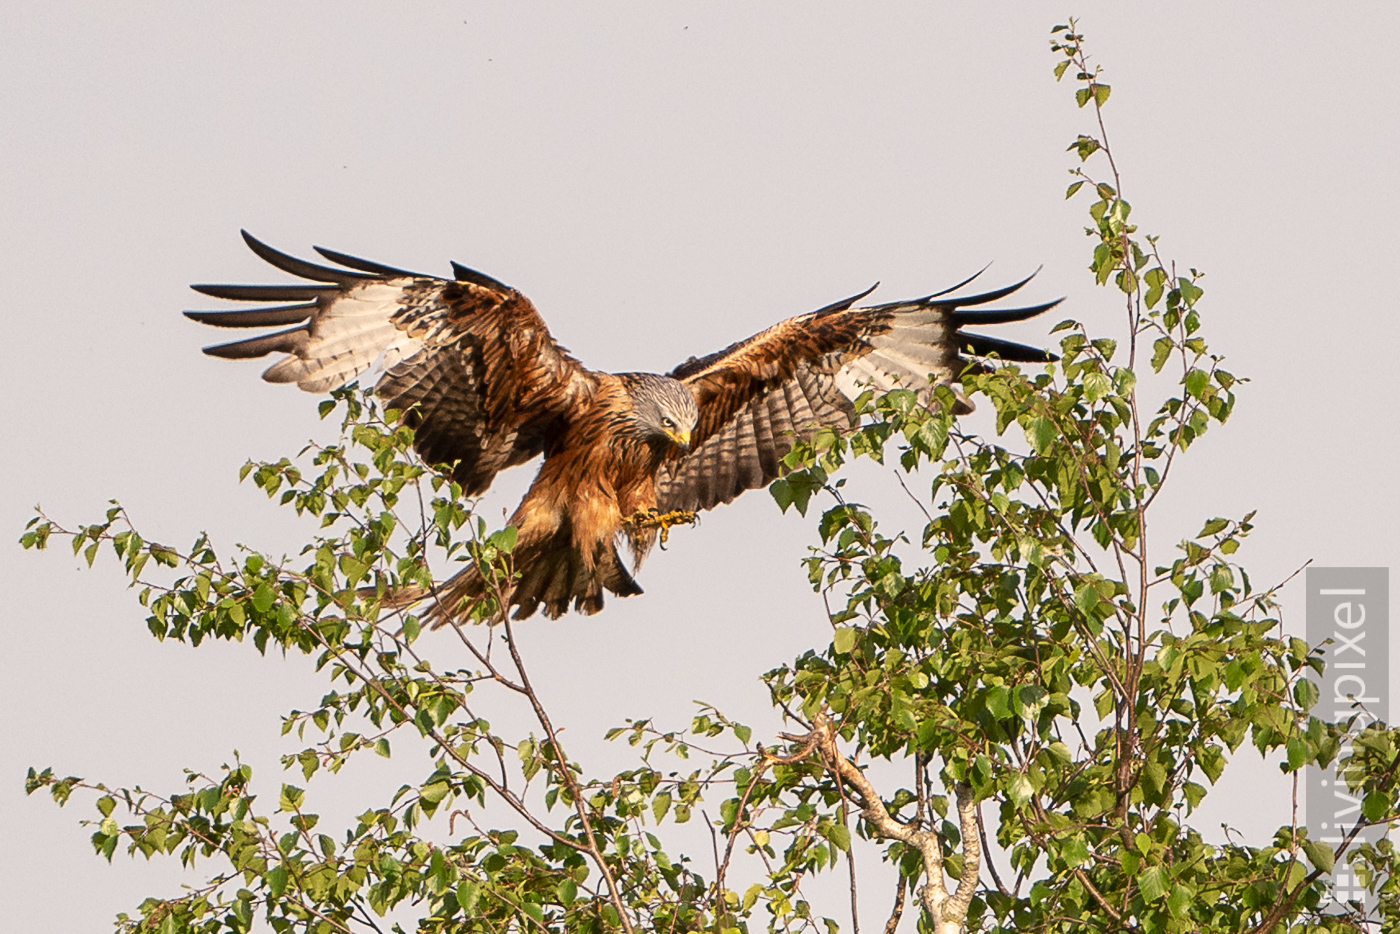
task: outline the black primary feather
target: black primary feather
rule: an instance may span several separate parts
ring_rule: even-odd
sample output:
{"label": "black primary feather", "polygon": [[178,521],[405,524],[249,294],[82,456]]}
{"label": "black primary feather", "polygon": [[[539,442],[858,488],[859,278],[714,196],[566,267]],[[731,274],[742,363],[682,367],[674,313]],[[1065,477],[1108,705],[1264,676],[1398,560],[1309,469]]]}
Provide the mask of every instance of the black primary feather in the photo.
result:
{"label": "black primary feather", "polygon": [[497,290],[511,291],[510,287],[492,277],[454,261],[451,264],[456,281],[465,282]]}
{"label": "black primary feather", "polygon": [[314,285],[289,284],[283,285],[241,285],[195,284],[189,287],[202,294],[217,298],[248,301],[288,301],[311,300],[341,292],[340,287],[334,284]]}
{"label": "black primary feather", "polygon": [[183,312],[186,317],[197,322],[219,327],[241,328],[248,327],[269,327],[285,325],[303,321],[310,317],[320,305],[314,302],[308,303],[250,310],[210,311],[196,311],[190,310]]}
{"label": "black primary feather", "polygon": [[986,336],[958,332],[958,345],[960,349],[969,350],[972,354],[984,357],[994,354],[1001,360],[1011,362],[1038,363],[1050,362],[1059,359],[1056,355],[1044,349]]}
{"label": "black primary feather", "polygon": [[440,277],[408,271],[315,245],[313,249],[323,257],[346,267],[368,273],[389,278],[413,278],[436,279]]}
{"label": "black primary feather", "polygon": [[951,317],[956,326],[971,325],[989,325],[1016,322],[1032,318],[1060,304],[1064,299],[1057,299],[1037,306],[1015,309],[973,310],[956,309]]}
{"label": "black primary feather", "polygon": [[277,268],[296,276],[313,281],[332,283],[342,287],[351,287],[354,283],[372,280],[372,276],[346,270],[339,270],[308,262],[277,250],[258,240],[245,230],[240,230],[241,235],[251,250],[262,259]]}

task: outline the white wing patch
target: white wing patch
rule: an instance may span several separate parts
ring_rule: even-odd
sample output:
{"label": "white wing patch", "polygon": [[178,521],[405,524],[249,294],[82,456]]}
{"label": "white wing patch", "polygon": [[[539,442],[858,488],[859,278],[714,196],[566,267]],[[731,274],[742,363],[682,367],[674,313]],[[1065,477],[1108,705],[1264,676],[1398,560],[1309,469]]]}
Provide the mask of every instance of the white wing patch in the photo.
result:
{"label": "white wing patch", "polygon": [[276,363],[263,374],[263,379],[273,383],[295,383],[304,391],[318,394],[344,384],[372,367],[387,370],[423,348],[423,339],[410,334],[395,319],[405,310],[407,291],[401,283],[391,281],[359,284],[333,301],[312,322],[308,334],[293,354]]}
{"label": "white wing patch", "polygon": [[907,388],[928,392],[932,382],[951,385],[958,375],[959,357],[953,336],[956,328],[947,309],[911,305],[908,312],[892,308],[895,317],[888,330],[869,339],[870,351],[847,362],[835,374],[835,381],[842,394],[853,401],[863,392],[871,389],[881,392],[897,388]]}

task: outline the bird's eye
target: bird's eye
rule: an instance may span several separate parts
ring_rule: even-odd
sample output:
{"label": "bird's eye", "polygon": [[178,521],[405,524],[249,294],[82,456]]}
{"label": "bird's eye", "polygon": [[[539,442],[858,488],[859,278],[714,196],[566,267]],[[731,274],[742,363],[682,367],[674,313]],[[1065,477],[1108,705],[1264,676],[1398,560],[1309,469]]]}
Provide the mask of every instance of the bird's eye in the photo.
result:
{"label": "bird's eye", "polygon": [[674,427],[674,422],[668,417],[663,417],[661,421],[663,427],[668,429]]}

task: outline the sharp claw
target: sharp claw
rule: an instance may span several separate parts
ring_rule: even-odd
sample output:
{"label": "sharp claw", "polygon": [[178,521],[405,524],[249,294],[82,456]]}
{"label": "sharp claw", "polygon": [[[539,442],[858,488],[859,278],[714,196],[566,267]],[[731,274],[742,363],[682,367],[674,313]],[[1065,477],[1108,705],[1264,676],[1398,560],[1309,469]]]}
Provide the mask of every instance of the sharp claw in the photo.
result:
{"label": "sharp claw", "polygon": [[661,542],[665,544],[670,526],[681,524],[695,524],[698,518],[695,512],[683,510],[675,510],[664,514],[654,507],[644,510],[639,510],[631,516],[624,520],[624,524],[633,526],[639,529],[656,529],[660,531]]}

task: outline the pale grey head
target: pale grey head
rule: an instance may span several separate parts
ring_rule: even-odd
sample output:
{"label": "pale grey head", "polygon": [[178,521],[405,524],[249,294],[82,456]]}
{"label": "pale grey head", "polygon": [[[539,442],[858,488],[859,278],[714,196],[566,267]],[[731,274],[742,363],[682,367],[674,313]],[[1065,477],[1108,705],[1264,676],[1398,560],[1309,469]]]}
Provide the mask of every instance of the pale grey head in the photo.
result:
{"label": "pale grey head", "polygon": [[633,404],[633,416],[639,432],[649,441],[672,444],[684,450],[689,450],[692,435],[698,420],[698,409],[691,391],[682,383],[672,378],[655,374],[624,374]]}

